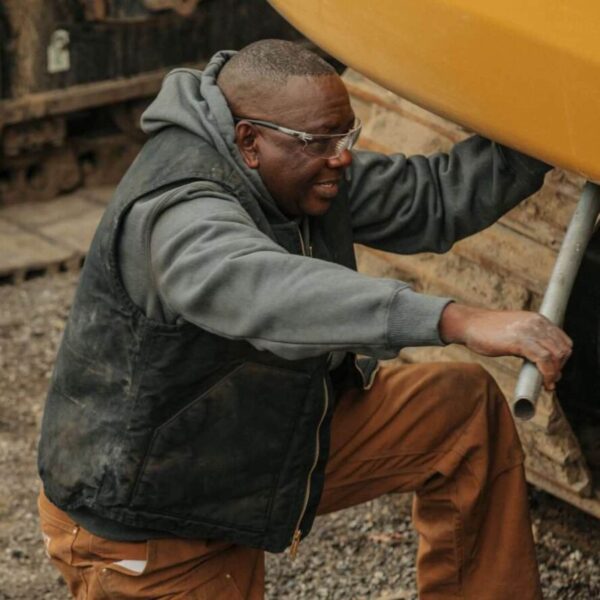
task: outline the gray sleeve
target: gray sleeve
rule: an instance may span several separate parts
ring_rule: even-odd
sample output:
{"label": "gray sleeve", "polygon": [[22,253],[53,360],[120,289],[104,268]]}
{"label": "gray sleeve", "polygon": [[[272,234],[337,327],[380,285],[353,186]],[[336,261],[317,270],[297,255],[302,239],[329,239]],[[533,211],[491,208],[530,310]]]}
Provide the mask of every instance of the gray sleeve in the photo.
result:
{"label": "gray sleeve", "polygon": [[161,301],[182,318],[220,336],[248,341],[258,349],[270,351],[286,359],[300,359],[339,350],[360,352],[380,357],[393,357],[402,346],[442,344],[438,332],[439,316],[449,300],[415,293],[406,284],[393,280],[370,277],[322,260],[290,254],[258,230],[248,215],[236,202],[204,197],[179,204],[165,211],[156,222],[151,235],[151,259],[153,274]]}
{"label": "gray sleeve", "polygon": [[552,167],[542,162],[478,136],[474,136],[454,146],[449,154],[436,154],[429,157],[396,155],[387,156],[371,152],[355,152],[353,163],[349,170],[350,200],[355,241],[387,251],[408,254],[426,251],[445,252],[457,241],[487,227],[525,198],[541,187],[545,173]]}

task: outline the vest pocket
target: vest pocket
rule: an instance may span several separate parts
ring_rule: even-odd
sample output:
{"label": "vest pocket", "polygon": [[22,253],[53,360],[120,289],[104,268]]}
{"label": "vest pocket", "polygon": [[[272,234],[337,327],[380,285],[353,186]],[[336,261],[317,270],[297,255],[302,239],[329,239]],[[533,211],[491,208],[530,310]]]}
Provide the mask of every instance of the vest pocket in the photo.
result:
{"label": "vest pocket", "polygon": [[306,373],[246,361],[156,429],[152,438],[132,496],[131,507],[147,513],[154,513],[218,527],[230,527],[258,533],[266,529],[270,505],[293,438],[295,426],[302,410],[311,410],[304,403],[312,379]]}

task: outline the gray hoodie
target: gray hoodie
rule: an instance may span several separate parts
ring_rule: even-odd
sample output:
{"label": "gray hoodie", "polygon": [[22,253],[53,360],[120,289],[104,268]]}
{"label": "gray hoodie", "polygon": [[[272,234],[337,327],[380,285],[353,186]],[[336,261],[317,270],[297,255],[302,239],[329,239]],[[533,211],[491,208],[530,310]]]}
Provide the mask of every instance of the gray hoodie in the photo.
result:
{"label": "gray hoodie", "polygon": [[[148,248],[143,242],[144,225],[149,222],[152,202],[137,202],[126,219],[120,243],[120,266],[124,284],[134,302],[151,318],[172,324],[183,319],[222,337],[246,340],[257,348],[291,360],[337,351],[353,351],[386,358],[394,356],[403,346],[441,345],[438,330],[439,316],[449,300],[413,292],[405,282],[371,277],[322,260],[288,253],[268,235],[268,223],[259,215],[250,215],[235,198],[204,182],[192,182],[164,193],[186,200],[165,211],[154,224]],[[451,153],[426,157],[356,152],[347,173],[354,240],[362,244],[397,253],[444,252],[457,240],[486,227],[541,185],[548,165],[476,136],[457,145]],[[247,183],[270,223],[286,221],[256,171],[246,167],[234,142],[234,125],[227,103],[216,83],[217,73],[233,53],[223,51],[213,57],[204,72],[179,68],[166,76],[161,91],[142,117],[142,129],[150,135],[170,126],[180,126],[207,141],[234,166]]]}

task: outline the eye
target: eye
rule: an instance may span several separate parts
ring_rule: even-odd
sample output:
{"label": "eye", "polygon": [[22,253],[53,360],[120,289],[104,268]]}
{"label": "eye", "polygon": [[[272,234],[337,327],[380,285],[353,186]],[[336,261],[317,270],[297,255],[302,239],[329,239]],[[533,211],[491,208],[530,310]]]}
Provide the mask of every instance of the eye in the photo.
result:
{"label": "eye", "polygon": [[316,138],[306,143],[306,149],[312,153],[321,154],[326,152],[329,150],[332,140],[327,138]]}

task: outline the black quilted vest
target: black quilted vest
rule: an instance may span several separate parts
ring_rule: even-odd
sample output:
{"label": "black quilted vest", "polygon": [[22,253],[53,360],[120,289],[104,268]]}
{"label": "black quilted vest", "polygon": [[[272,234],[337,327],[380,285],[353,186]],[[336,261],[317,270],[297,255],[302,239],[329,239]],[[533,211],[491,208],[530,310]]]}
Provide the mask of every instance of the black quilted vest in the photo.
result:
{"label": "black quilted vest", "polygon": [[[132,204],[158,190],[172,188],[193,180],[214,182],[239,200],[260,229],[292,253],[302,253],[298,227],[293,223],[272,223],[230,164],[200,139],[180,129],[170,128],[151,138],[124,177],[104,215],[87,256],[56,363],[43,420],[39,454],[39,470],[49,499],[66,511],[87,507],[100,516],[129,525],[184,537],[222,539],[275,552],[285,549],[298,528],[304,537],[311,528],[322,489],[329,442],[330,421],[334,403],[326,356],[301,361],[287,361],[244,342],[224,339],[188,323],[170,325],[149,320],[130,300],[121,282],[117,262],[118,239],[122,222]],[[339,198],[325,216],[311,220],[313,255],[355,269],[348,203]],[[156,207],[156,216],[171,204],[166,201]]]}

